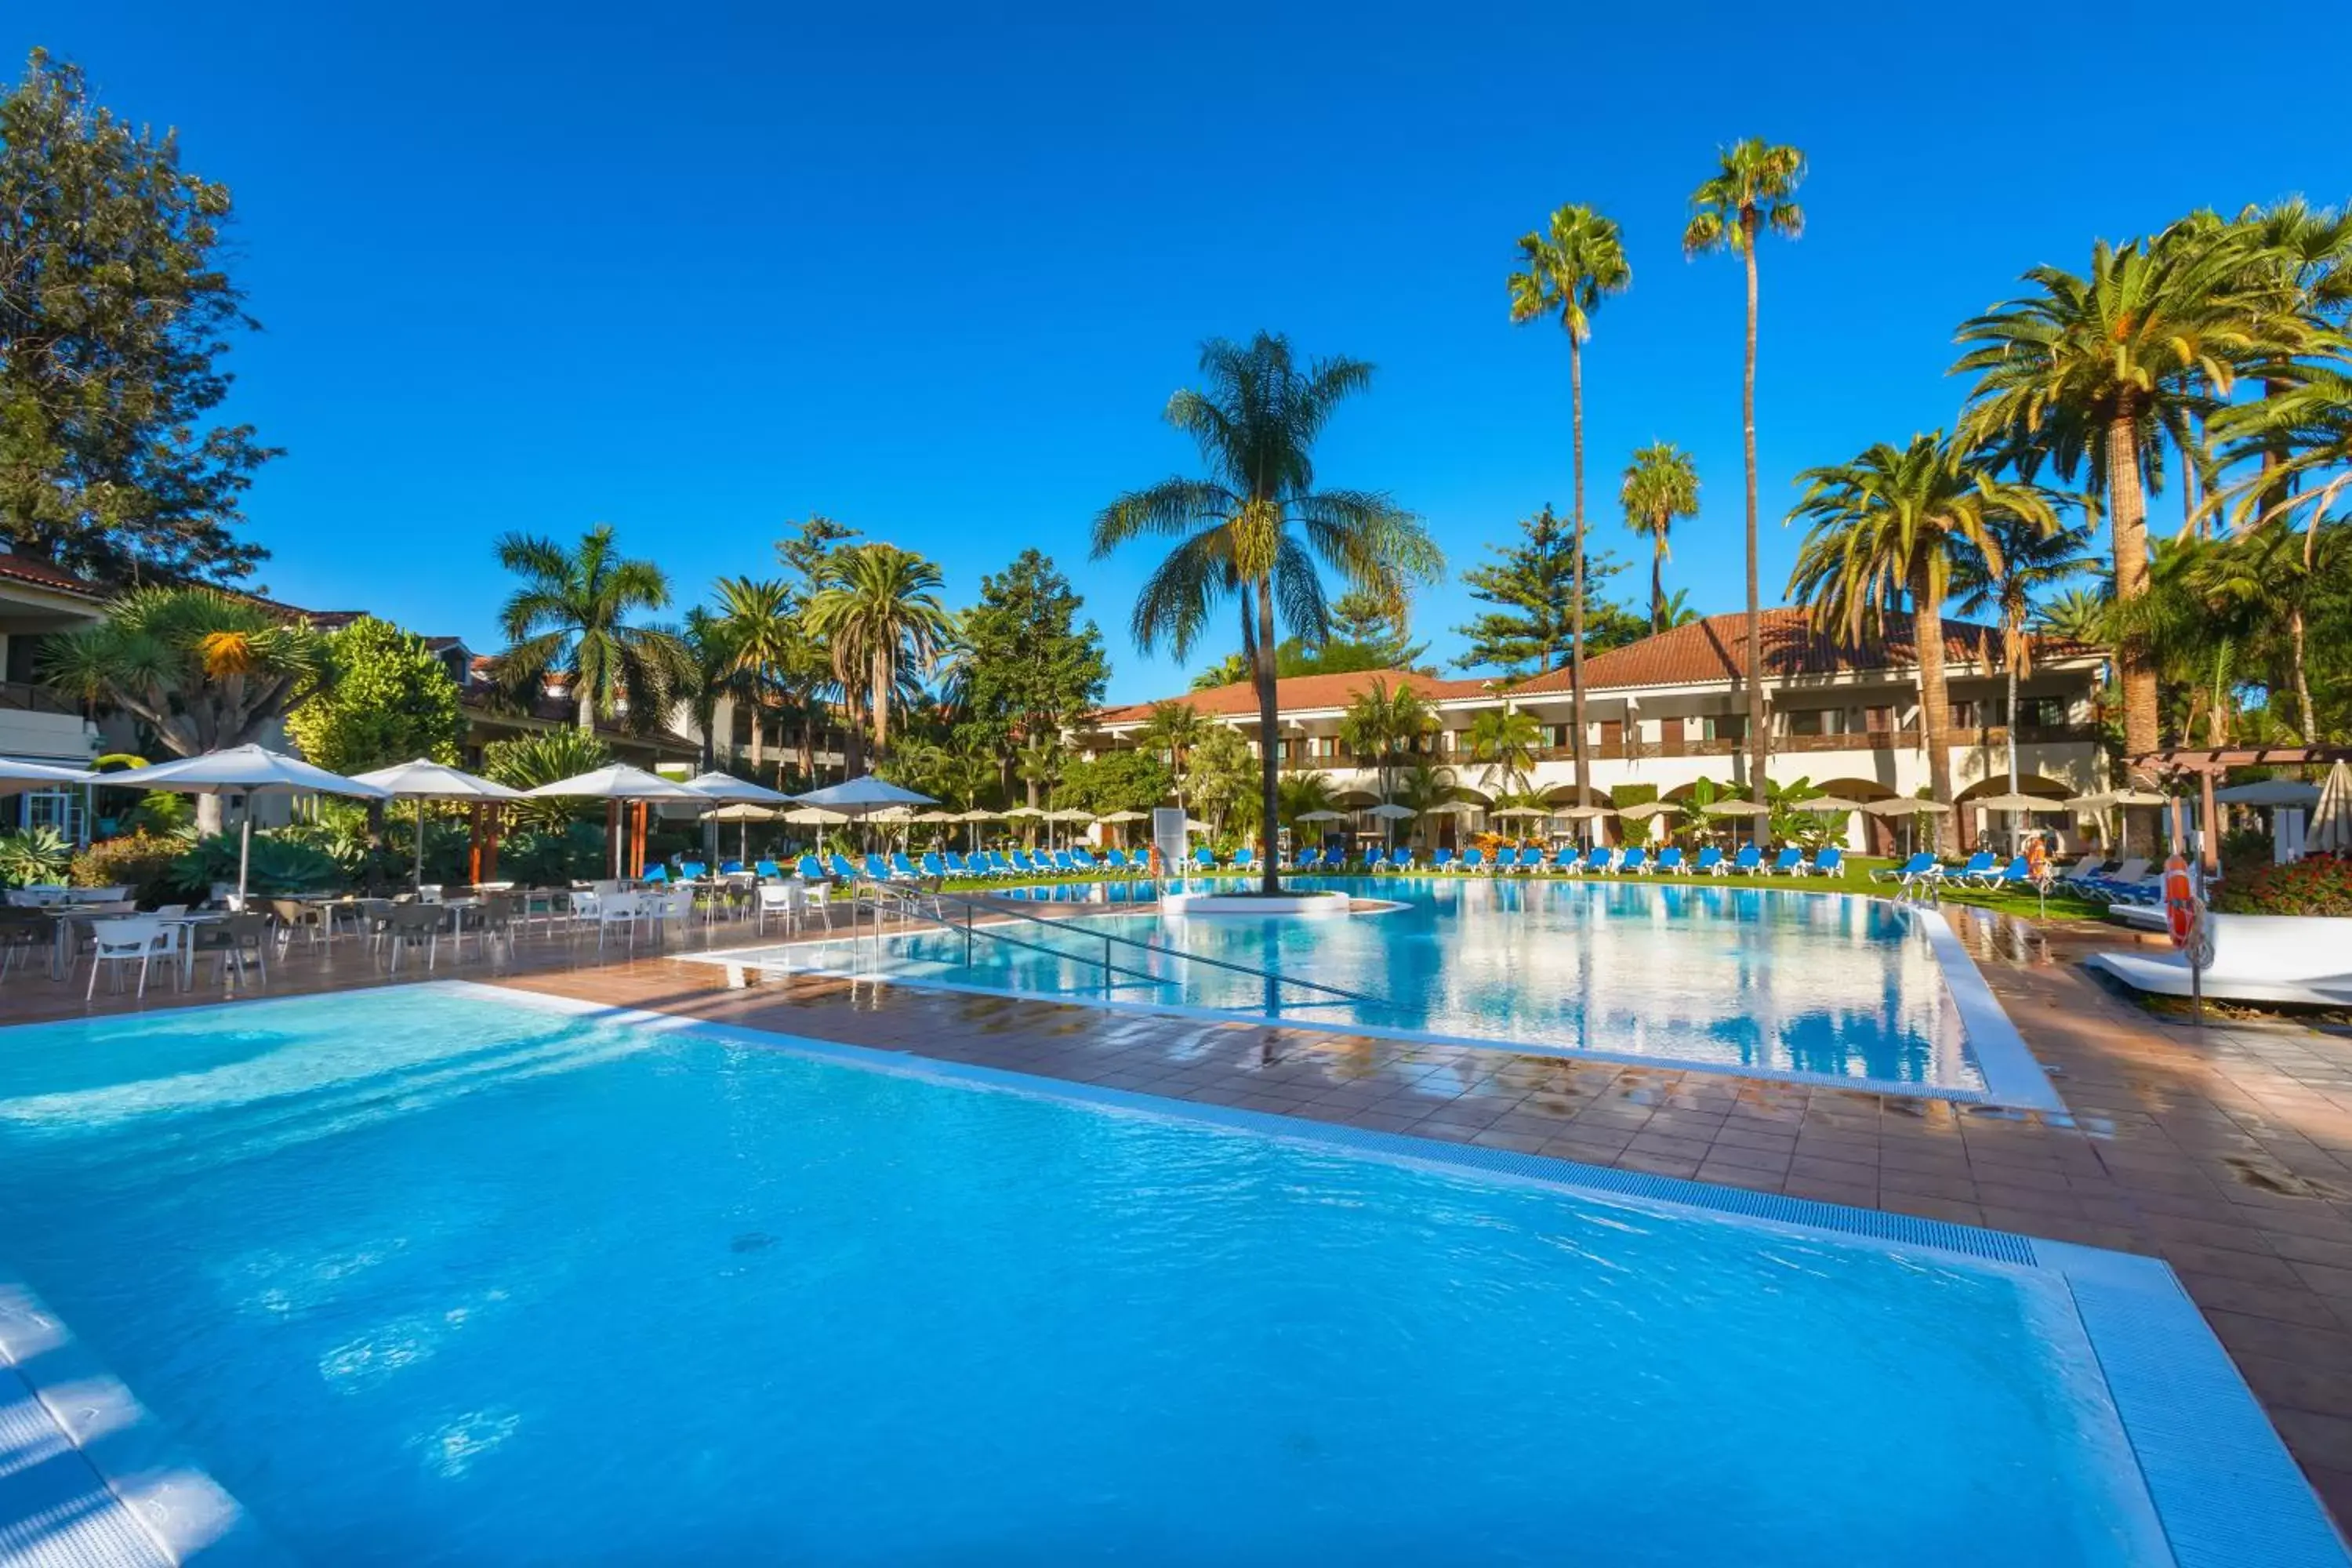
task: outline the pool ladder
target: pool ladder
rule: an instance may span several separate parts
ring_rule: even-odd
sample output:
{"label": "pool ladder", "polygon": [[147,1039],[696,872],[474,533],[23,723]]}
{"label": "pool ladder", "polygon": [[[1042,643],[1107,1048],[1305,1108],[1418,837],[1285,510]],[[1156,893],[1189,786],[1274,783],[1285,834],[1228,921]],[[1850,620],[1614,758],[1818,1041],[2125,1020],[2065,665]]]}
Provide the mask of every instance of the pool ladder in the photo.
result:
{"label": "pool ladder", "polygon": [[[1265,985],[1265,1012],[1279,1015],[1284,986],[1297,987],[1323,998],[1382,1007],[1390,1005],[1372,995],[1106,931],[1089,930],[1076,922],[1055,920],[974,897],[917,885],[861,879],[853,886],[852,934],[855,941],[856,895],[867,894],[875,912],[874,928],[878,944],[885,910],[897,914],[904,923],[919,921],[965,937],[965,967],[971,967],[977,941],[984,939],[1090,966],[1101,972],[1103,995],[1114,994],[1120,976],[1155,986],[1172,984],[1169,976],[1117,963],[1115,950],[1132,950],[1255,977]],[[1104,945],[1101,957],[1024,939],[977,921],[982,913],[1045,928]],[[961,910],[961,921],[948,913],[950,904]]]}

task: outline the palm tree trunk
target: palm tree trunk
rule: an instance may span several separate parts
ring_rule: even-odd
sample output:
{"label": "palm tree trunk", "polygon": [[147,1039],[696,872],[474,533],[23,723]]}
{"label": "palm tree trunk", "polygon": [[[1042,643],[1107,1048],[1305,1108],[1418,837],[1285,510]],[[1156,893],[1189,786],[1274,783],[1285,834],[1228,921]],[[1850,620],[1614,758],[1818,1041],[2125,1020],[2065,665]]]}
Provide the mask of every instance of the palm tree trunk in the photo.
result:
{"label": "palm tree trunk", "polygon": [[1664,630],[1665,601],[1663,590],[1663,562],[1664,554],[1664,535],[1662,529],[1656,534],[1654,543],[1652,583],[1652,621],[1654,636]]}
{"label": "palm tree trunk", "polygon": [[[1927,592],[1925,566],[1915,574],[1911,588],[1915,647],[1917,661],[1923,722],[1923,739],[1927,753],[1932,799],[1947,805],[1953,804],[1948,700],[1940,605]],[[1943,815],[1930,814],[1935,846],[1939,853],[1945,847]]]}
{"label": "palm tree trunk", "polygon": [[[2127,403],[2118,409],[2106,429],[2106,470],[2116,603],[2127,605],[2147,595],[2149,580],[2144,494],[2140,481],[2135,411]],[[2124,711],[2125,750],[2127,756],[2146,755],[2158,750],[2158,673],[2141,639],[2134,637],[2116,652]]]}
{"label": "palm tree trunk", "polygon": [[2292,674],[2297,701],[2298,727],[2305,744],[2311,747],[2319,744],[2305,660],[2306,624],[2304,609],[2299,603],[2291,608],[2289,615],[2290,651]]}
{"label": "palm tree trunk", "polygon": [[1270,577],[1261,577],[1255,585],[1256,606],[1255,671],[1258,700],[1261,743],[1261,890],[1269,896],[1280,892],[1278,869],[1273,851],[1275,825],[1278,808],[1277,703],[1274,600]]}
{"label": "palm tree trunk", "polygon": [[1572,756],[1580,806],[1591,805],[1591,789],[1586,752],[1587,731],[1583,680],[1585,606],[1584,447],[1581,401],[1581,350],[1572,331],[1569,336],[1571,360],[1573,480],[1573,593],[1570,665],[1572,708]]}
{"label": "palm tree trunk", "polygon": [[761,777],[764,765],[763,726],[764,713],[762,704],[754,698],[751,703],[751,760],[754,779]]}
{"label": "palm tree trunk", "polygon": [[582,734],[593,734],[595,722],[593,703],[586,681],[576,674],[574,679],[579,688],[575,694],[575,724]]}
{"label": "palm tree trunk", "polygon": [[1763,689],[1764,653],[1761,644],[1760,595],[1758,556],[1759,507],[1754,405],[1759,310],[1759,292],[1756,251],[1758,220],[1749,214],[1741,218],[1748,240],[1743,251],[1746,279],[1746,329],[1743,375],[1743,444],[1745,466],[1748,684],[1751,800],[1759,806],[1767,805],[1767,751]]}

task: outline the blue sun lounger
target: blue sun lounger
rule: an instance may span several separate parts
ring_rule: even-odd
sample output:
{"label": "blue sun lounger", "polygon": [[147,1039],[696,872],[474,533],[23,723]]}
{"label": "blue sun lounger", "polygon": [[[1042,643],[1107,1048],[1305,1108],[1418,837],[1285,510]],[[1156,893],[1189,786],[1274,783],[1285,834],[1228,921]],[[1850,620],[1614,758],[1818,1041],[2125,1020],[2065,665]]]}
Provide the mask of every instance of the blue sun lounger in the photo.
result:
{"label": "blue sun lounger", "polygon": [[1669,846],[1659,851],[1654,869],[1660,873],[1680,873],[1685,869],[1684,853],[1679,846]]}
{"label": "blue sun lounger", "polygon": [[1731,863],[1731,870],[1738,874],[1755,875],[1759,873],[1761,863],[1761,850],[1753,843],[1740,847]]}
{"label": "blue sun lounger", "polygon": [[1461,869],[1465,872],[1481,871],[1486,868],[1486,858],[1483,851],[1475,846],[1463,850],[1460,861]]}
{"label": "blue sun lounger", "polygon": [[1235,870],[1248,870],[1255,867],[1255,850],[1246,845],[1237,848],[1234,855],[1232,864]]}
{"label": "blue sun lounger", "polygon": [[1691,868],[1695,873],[1720,876],[1727,875],[1724,858],[1720,847],[1708,846],[1702,848]]}
{"label": "blue sun lounger", "polygon": [[1767,871],[1769,875],[1803,875],[1803,850],[1795,847],[1784,847],[1778,854]]}
{"label": "blue sun lounger", "polygon": [[1431,867],[1432,872],[1444,873],[1450,872],[1454,868],[1456,858],[1454,852],[1451,847],[1441,846],[1434,851]]}
{"label": "blue sun lounger", "polygon": [[1630,874],[1637,875],[1645,874],[1650,870],[1647,849],[1641,845],[1626,847],[1616,868],[1617,872],[1622,875]]}

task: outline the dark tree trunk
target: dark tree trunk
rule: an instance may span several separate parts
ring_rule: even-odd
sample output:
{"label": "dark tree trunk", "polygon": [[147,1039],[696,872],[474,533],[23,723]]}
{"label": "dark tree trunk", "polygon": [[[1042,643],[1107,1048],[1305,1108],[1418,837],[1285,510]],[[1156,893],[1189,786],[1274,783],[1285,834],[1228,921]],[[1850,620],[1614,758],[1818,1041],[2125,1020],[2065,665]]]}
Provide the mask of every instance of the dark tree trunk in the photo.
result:
{"label": "dark tree trunk", "polygon": [[[2107,481],[2116,600],[2128,605],[2147,595],[2149,580],[2144,494],[2139,471],[2135,410],[2126,403],[2111,418],[2105,434]],[[2158,677],[2142,638],[2133,637],[2117,650],[2117,666],[2124,709],[2125,751],[2127,757],[2152,753],[2158,746]]]}
{"label": "dark tree trunk", "polygon": [[1747,299],[1743,393],[1743,445],[1745,467],[1748,685],[1751,799],[1759,806],[1767,804],[1768,748],[1765,731],[1764,651],[1761,643],[1760,598],[1758,554],[1759,509],[1755,419],[1755,388],[1759,303],[1756,254],[1758,220],[1750,214],[1741,219],[1748,238],[1744,251]]}
{"label": "dark tree trunk", "polygon": [[1261,578],[1255,585],[1256,608],[1255,669],[1260,722],[1261,773],[1261,889],[1271,896],[1280,891],[1279,870],[1274,852],[1278,800],[1278,728],[1274,599],[1270,578]]}
{"label": "dark tree trunk", "polygon": [[1572,756],[1580,805],[1591,805],[1591,791],[1587,755],[1587,729],[1584,684],[1585,569],[1584,464],[1580,346],[1570,332],[1572,411],[1573,528],[1573,593],[1570,665],[1572,708]]}

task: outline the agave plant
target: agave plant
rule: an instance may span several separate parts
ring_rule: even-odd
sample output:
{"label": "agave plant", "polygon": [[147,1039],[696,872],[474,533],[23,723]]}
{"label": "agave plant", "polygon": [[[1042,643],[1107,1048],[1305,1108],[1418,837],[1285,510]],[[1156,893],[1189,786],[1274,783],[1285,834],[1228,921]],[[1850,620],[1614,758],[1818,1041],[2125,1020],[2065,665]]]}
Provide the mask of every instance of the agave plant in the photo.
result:
{"label": "agave plant", "polygon": [[15,888],[37,883],[61,882],[73,857],[73,845],[53,826],[37,826],[17,832],[0,834],[0,885]]}
{"label": "agave plant", "polygon": [[[493,781],[519,790],[527,790],[606,766],[614,760],[610,748],[599,737],[569,727],[492,742],[483,748],[483,773]],[[507,809],[519,827],[560,830],[572,821],[601,808],[593,802],[546,798],[515,803]]]}

